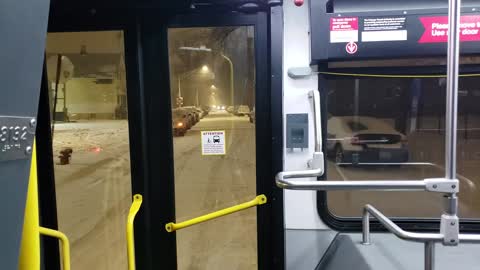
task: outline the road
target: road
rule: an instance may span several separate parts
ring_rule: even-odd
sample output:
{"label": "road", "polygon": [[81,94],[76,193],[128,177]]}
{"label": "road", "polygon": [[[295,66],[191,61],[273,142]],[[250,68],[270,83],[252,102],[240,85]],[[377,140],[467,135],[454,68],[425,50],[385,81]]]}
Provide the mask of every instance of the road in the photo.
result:
{"label": "road", "polygon": [[[70,165],[55,165],[59,228],[70,237],[72,248],[72,270],[100,269],[105,270],[126,270],[125,222],[131,200],[128,128],[126,121],[94,121],[55,125],[54,153],[65,147],[71,147],[74,151]],[[249,123],[247,117],[239,117],[220,112],[211,114],[203,119],[182,137],[174,137],[175,189],[177,221],[181,221],[252,199],[255,195],[255,125]],[[256,211],[255,208],[178,231],[177,236],[179,270],[214,269],[256,269]],[[328,199],[331,211],[338,215],[359,215],[361,206],[369,202],[389,215],[400,216],[425,216],[438,217],[441,210],[441,195],[418,192],[407,193],[355,192],[330,192]],[[412,165],[396,166],[340,167],[328,160],[328,180],[404,179],[421,179],[429,177],[439,177],[443,175],[441,142],[441,136],[430,137],[422,135],[422,139],[410,139],[412,154],[415,160],[434,161],[435,166],[420,166]],[[459,164],[461,185],[460,216],[479,217],[478,189],[480,179],[477,172],[478,160],[464,158]],[[226,130],[227,152],[225,156],[201,156],[200,134],[201,130]],[[462,159],[471,150],[480,148],[478,139],[459,144],[459,155]]]}
{"label": "road", "polygon": [[[126,256],[125,227],[126,218],[131,201],[129,149],[128,144],[128,127],[126,121],[96,121],[83,123],[57,124],[55,128],[54,153],[58,153],[63,147],[71,147],[74,151],[70,165],[55,165],[59,228],[70,237],[72,248],[72,270],[104,269],[109,270],[127,269]],[[196,125],[183,137],[174,137],[176,202],[177,221],[185,220],[213,211],[253,199],[256,195],[255,186],[255,142],[254,125],[248,122],[248,117],[239,117],[224,113],[212,113]],[[177,242],[179,269],[224,269],[227,264],[229,269],[255,269],[257,261],[256,254],[256,209],[248,210],[182,230],[177,232]],[[227,155],[223,156],[201,156],[200,130],[225,130]]]}
{"label": "road", "polygon": [[[174,141],[175,165],[176,207],[177,221],[181,221],[250,200],[256,196],[255,161],[255,142],[254,125],[248,122],[248,117],[239,117],[220,112],[211,114],[199,123],[183,137],[177,137]],[[253,208],[248,210],[182,230],[177,232],[177,250],[179,265],[179,269],[227,269],[256,269],[256,252],[256,210]],[[201,156],[200,131],[225,130],[226,138],[226,156]]]}

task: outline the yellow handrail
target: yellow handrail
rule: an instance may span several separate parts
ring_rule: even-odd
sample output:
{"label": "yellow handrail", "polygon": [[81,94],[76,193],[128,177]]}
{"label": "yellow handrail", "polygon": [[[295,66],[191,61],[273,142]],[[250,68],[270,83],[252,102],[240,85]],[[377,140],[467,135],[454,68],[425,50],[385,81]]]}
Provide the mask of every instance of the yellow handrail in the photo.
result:
{"label": "yellow handrail", "polygon": [[129,211],[127,223],[127,227],[126,231],[127,235],[127,250],[129,270],[135,270],[136,267],[135,262],[135,256],[134,233],[134,223],[135,217],[139,210],[143,200],[142,195],[137,194],[133,196],[133,201]]}
{"label": "yellow handrail", "polygon": [[230,207],[214,212],[195,218],[183,222],[177,223],[172,222],[165,225],[167,232],[172,232],[194,225],[213,219],[230,214],[243,210],[259,205],[265,204],[267,201],[267,197],[263,194],[258,196],[254,199],[250,201]]}
{"label": "yellow handrail", "polygon": [[23,229],[19,261],[19,270],[40,270],[40,245],[39,224],[38,190],[37,177],[37,170],[36,145],[34,139],[30,168],[30,172],[27,195],[26,200]]}
{"label": "yellow handrail", "polygon": [[59,239],[62,245],[62,252],[63,270],[70,270],[70,248],[69,241],[66,235],[63,233],[59,231],[54,230],[42,227],[39,227],[39,232],[40,234],[52,237]]}
{"label": "yellow handrail", "polygon": [[42,227],[39,224],[38,188],[37,169],[36,146],[35,140],[34,139],[30,170],[30,174],[26,202],[24,223],[20,255],[19,264],[19,270],[40,270],[40,234],[54,237],[60,239],[62,246],[63,270],[70,270],[70,250],[69,241],[65,234],[58,231]]}

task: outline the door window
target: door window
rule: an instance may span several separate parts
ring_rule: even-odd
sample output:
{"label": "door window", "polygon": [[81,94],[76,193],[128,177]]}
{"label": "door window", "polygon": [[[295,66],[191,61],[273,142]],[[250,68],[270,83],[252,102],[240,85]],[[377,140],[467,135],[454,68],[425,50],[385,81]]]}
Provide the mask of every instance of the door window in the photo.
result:
{"label": "door window", "polygon": [[101,269],[110,270],[127,269],[125,229],[128,211],[131,201],[130,151],[129,145],[123,33],[119,31],[98,32],[48,33],[46,50],[49,91],[53,136],[53,149],[56,197],[59,229],[69,237],[71,244],[71,260],[72,269],[80,270]]}
{"label": "door window", "polygon": [[[254,199],[256,195],[255,107],[255,88],[254,43],[253,26],[230,27],[173,28],[168,31],[172,114],[172,124],[174,148],[176,220],[178,222]],[[257,269],[257,231],[256,208],[250,209],[177,231],[178,269]]]}

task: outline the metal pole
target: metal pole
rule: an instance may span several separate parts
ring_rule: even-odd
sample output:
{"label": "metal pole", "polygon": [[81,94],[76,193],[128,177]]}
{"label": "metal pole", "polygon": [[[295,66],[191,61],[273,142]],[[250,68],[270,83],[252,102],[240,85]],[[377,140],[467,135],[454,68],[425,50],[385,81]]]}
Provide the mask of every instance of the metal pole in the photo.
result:
{"label": "metal pole", "polygon": [[366,245],[370,245],[370,225],[369,218],[370,220],[370,215],[367,209],[365,207],[363,211],[362,224],[362,244]]}
{"label": "metal pole", "polygon": [[231,106],[234,106],[234,70],[233,63],[230,58],[225,55],[222,52],[221,55],[229,64],[230,72],[230,98]]}
{"label": "metal pole", "polygon": [[181,90],[181,75],[179,75],[178,78],[178,94],[177,94],[180,99],[182,97]]}
{"label": "metal pole", "polygon": [[[449,9],[448,13],[449,23],[448,48],[447,55],[447,82],[446,121],[445,154],[445,177],[448,179],[456,179],[456,153],[457,131],[457,118],[458,96],[459,55],[459,48],[460,44],[459,40],[460,12],[461,0],[449,0]],[[448,201],[446,211],[448,214],[455,215],[457,214],[457,198],[456,194],[451,194],[447,199]]]}
{"label": "metal pole", "polygon": [[427,270],[434,270],[435,268],[435,243],[432,241],[426,241],[424,245],[424,253],[425,251],[424,258],[424,269]]}
{"label": "metal pole", "polygon": [[58,54],[57,57],[57,61],[55,82],[55,86],[54,91],[55,91],[54,96],[53,110],[52,117],[51,132],[53,138],[55,135],[54,131],[55,127],[56,117],[56,111],[58,96],[58,88],[60,80],[60,76],[62,65],[62,54]]}
{"label": "metal pole", "polygon": [[358,125],[359,121],[359,97],[360,93],[359,92],[360,82],[358,78],[355,79],[354,98],[354,119],[355,125]]}

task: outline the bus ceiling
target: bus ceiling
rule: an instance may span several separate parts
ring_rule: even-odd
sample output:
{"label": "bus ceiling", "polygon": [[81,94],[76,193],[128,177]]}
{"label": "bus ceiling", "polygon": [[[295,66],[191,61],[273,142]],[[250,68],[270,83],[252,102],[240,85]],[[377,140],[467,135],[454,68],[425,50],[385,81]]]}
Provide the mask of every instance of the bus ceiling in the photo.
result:
{"label": "bus ceiling", "polygon": [[[335,61],[354,61],[372,59],[416,58],[445,57],[447,50],[448,9],[447,1],[439,0],[367,0],[363,1],[347,0],[319,0],[310,2],[311,38],[311,55],[312,65]],[[464,0],[462,4],[462,12],[460,29],[461,55],[472,55],[480,53],[480,0]]]}

